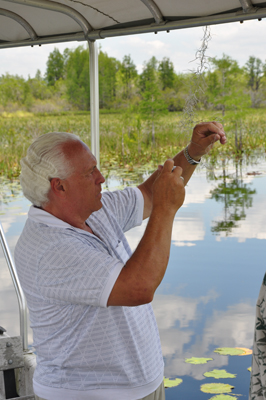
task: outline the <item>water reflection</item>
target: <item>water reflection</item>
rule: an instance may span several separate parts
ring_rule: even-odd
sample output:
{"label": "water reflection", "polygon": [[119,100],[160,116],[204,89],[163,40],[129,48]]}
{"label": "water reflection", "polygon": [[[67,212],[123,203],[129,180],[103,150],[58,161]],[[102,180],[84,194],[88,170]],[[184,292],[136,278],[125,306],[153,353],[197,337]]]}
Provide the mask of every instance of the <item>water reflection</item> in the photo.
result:
{"label": "water reflection", "polygon": [[[256,300],[265,269],[260,260],[264,259],[266,232],[266,213],[265,206],[266,184],[266,165],[261,163],[260,168],[261,175],[252,175],[254,168],[247,165],[236,168],[236,165],[227,163],[224,167],[212,174],[204,168],[198,170],[187,187],[185,203],[176,215],[173,226],[171,253],[169,264],[164,278],[154,298],[153,305],[159,328],[165,364],[165,376],[170,377],[183,377],[183,384],[166,392],[167,400],[174,398],[200,399],[198,382],[206,379],[202,373],[217,368],[228,367],[229,372],[242,376],[250,365],[250,356],[240,357],[220,356],[212,351],[218,347],[252,347],[252,342]],[[18,183],[14,183],[0,182],[0,204],[1,220],[12,252],[25,222],[29,204],[20,193]],[[0,325],[5,327],[10,335],[17,335],[19,331],[19,324],[17,300],[3,255],[0,250]],[[112,190],[125,184],[137,184],[136,180],[145,177],[147,173],[143,170],[139,176],[130,180],[125,176],[107,179],[108,188]],[[147,221],[140,226],[126,233],[130,246],[134,250],[143,234]],[[191,357],[212,357],[213,361],[197,366],[185,363],[185,359]],[[234,383],[238,394],[247,395],[249,377],[246,374],[244,383],[239,380]],[[29,344],[33,340],[29,332]]]}
{"label": "water reflection", "polygon": [[[206,318],[203,329],[197,332],[195,328],[207,310],[198,310],[203,303],[206,309],[208,303],[215,301],[217,294],[211,291],[209,294],[198,299],[188,298],[178,296],[156,295],[153,305],[159,328],[165,362],[165,372],[167,376],[181,376],[188,375],[198,380],[204,379],[203,373],[212,369],[224,367],[228,364],[228,356],[222,357],[212,351],[218,347],[244,347],[251,345],[253,336],[254,310],[254,306],[248,303],[240,303],[230,306],[224,311],[213,310],[213,313]],[[205,365],[195,367],[194,365],[185,363],[185,359],[191,357],[212,357],[213,361]]]}
{"label": "water reflection", "polygon": [[189,246],[187,247],[195,246],[195,242],[204,240],[205,232],[204,221],[203,221],[201,213],[197,212],[188,212],[184,211],[181,216],[176,215],[173,226],[172,239],[172,245],[180,247],[183,246]]}
{"label": "water reflection", "polygon": [[223,219],[214,222],[211,228],[211,231],[216,234],[223,232],[227,235],[231,234],[233,229],[239,227],[239,221],[246,219],[246,209],[252,207],[253,197],[256,193],[256,190],[251,188],[251,183],[244,183],[242,173],[242,161],[235,163],[235,173],[233,174],[227,175],[225,165],[223,166],[222,177],[215,178],[223,181],[214,189],[210,192],[211,198],[218,202],[222,202],[224,206],[224,212]]}

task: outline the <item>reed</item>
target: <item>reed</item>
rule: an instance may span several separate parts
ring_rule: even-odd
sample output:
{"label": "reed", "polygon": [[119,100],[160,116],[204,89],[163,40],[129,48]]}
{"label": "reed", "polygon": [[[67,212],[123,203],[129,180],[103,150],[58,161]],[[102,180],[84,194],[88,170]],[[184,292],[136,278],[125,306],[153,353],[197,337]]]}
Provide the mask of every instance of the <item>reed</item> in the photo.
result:
{"label": "reed", "polygon": [[[172,156],[183,148],[189,142],[192,129],[186,122],[182,113],[171,113],[158,119],[155,129],[155,144],[152,143],[151,132],[149,121],[143,121],[137,114],[119,113],[110,113],[102,112],[100,118],[101,170],[108,175],[112,171],[120,169],[136,174],[151,170],[167,158]],[[35,138],[47,132],[56,131],[65,131],[75,133],[90,146],[90,114],[85,112],[81,113],[42,114],[19,113],[11,114],[3,113],[0,117],[0,165],[1,175],[12,179],[18,176],[20,172],[20,160],[25,154],[28,147]],[[218,112],[197,112],[197,122],[207,120],[217,120],[223,124],[229,140],[225,146],[216,146],[207,157],[209,162],[214,162],[218,158],[227,158],[248,156],[259,150],[264,154],[266,149],[266,114],[264,109],[255,110],[249,109],[239,113],[230,112],[224,117]]]}

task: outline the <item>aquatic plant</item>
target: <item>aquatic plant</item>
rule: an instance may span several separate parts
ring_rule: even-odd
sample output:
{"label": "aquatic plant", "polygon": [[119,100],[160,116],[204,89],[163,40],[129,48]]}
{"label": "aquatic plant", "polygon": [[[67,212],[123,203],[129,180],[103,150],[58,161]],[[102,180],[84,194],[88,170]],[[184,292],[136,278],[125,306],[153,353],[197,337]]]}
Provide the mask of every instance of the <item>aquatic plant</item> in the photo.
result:
{"label": "aquatic plant", "polygon": [[[136,173],[144,166],[151,171],[166,159],[172,156],[186,146],[190,139],[191,133],[191,128],[181,127],[180,122],[182,118],[182,113],[178,112],[168,114],[160,117],[156,122],[156,141],[152,144],[149,128],[146,121],[142,120],[139,115],[132,112],[125,118],[123,112],[109,113],[103,112],[100,117],[100,138],[101,158],[100,163],[102,171],[105,175],[124,167],[129,174]],[[20,159],[24,156],[29,145],[35,138],[45,133],[53,131],[65,131],[75,133],[90,146],[90,112],[65,112],[58,114],[34,114],[21,112],[12,114],[3,113],[0,117],[0,168],[1,174],[11,178],[18,176],[20,171]],[[241,113],[228,112],[224,120],[219,112],[198,112],[199,121],[216,119],[223,123],[228,139],[226,146],[215,145],[211,152],[203,158],[206,166],[216,165],[219,160],[234,158],[248,157],[258,150],[265,154],[266,148],[266,138],[264,133],[266,129],[266,116],[264,110],[248,110]],[[237,127],[237,141],[236,138],[236,125]]]}

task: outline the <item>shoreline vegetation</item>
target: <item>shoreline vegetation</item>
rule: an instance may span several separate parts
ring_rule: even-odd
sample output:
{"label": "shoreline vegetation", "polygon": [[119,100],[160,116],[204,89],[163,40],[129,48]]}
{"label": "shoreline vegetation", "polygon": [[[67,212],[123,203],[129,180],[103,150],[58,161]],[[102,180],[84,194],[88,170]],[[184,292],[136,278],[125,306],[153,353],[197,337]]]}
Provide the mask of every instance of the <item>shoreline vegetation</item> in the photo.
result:
{"label": "shoreline vegetation", "polygon": [[[136,113],[100,110],[100,168],[106,178],[115,171],[119,171],[124,177],[128,176],[129,180],[139,179],[146,173],[150,172],[166,159],[171,157],[187,145],[190,139],[193,126],[197,123],[205,120],[215,120],[223,123],[228,140],[226,146],[216,145],[204,159],[210,166],[214,166],[221,161],[253,157],[256,152],[264,157],[266,150],[266,114],[265,109],[249,109],[238,112],[228,111],[224,117],[221,111],[198,111],[193,117],[193,122],[189,121],[183,112],[169,112],[157,118],[154,128],[155,132],[154,137],[149,121],[143,119]],[[18,111],[14,113],[0,113],[0,175],[11,180],[16,179],[20,172],[20,160],[26,153],[28,147],[36,137],[51,131],[65,131],[75,133],[90,147],[90,112],[65,112],[49,114],[35,114],[27,112]]]}
{"label": "shoreline vegetation", "polygon": [[[206,27],[202,40],[202,44],[195,56],[196,69],[190,70],[186,73],[177,73],[171,60],[165,56],[161,61],[153,57],[143,64],[141,73],[137,68],[130,55],[125,55],[121,62],[99,49],[99,86],[101,170],[106,177],[117,171],[119,175],[139,179],[185,147],[190,139],[193,126],[198,122],[215,120],[223,123],[228,139],[226,146],[215,145],[213,150],[204,158],[210,167],[233,158],[247,159],[254,151],[265,155],[266,145],[265,135],[266,121],[266,62],[251,55],[241,68],[235,60],[225,54],[220,58],[206,56],[209,33]],[[90,146],[90,104],[89,53],[87,48],[80,46],[75,49],[65,49],[63,54],[56,48],[49,54],[45,76],[38,70],[35,77],[26,79],[22,77],[7,74],[0,76],[0,175],[12,179],[17,178],[20,172],[20,159],[24,156],[28,147],[36,137],[51,131],[65,131],[75,133]]]}

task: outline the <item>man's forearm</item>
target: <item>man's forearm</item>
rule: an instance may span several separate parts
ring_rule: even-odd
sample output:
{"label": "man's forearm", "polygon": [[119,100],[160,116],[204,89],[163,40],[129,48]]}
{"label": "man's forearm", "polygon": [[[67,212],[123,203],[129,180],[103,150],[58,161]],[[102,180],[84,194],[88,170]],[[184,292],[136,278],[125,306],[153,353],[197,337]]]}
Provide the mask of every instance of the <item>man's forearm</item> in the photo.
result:
{"label": "man's forearm", "polygon": [[122,270],[119,277],[109,298],[108,305],[115,305],[134,306],[148,303],[152,301],[155,291],[159,285],[165,273],[169,259],[171,240],[172,227],[174,216],[160,213],[154,211],[151,215],[144,234],[137,248]]}
{"label": "man's forearm", "polygon": [[178,167],[172,171],[174,165],[173,160],[167,160],[164,165],[161,171],[158,171],[158,177],[154,183],[153,188],[153,201],[152,212],[144,234],[137,248],[132,256],[127,262],[119,275],[108,300],[108,305],[113,305],[134,306],[149,303],[152,299],[155,291],[163,278],[169,259],[172,228],[174,218],[177,211],[182,205],[184,200],[185,194],[184,184],[181,178],[182,169]]}

